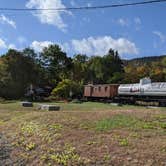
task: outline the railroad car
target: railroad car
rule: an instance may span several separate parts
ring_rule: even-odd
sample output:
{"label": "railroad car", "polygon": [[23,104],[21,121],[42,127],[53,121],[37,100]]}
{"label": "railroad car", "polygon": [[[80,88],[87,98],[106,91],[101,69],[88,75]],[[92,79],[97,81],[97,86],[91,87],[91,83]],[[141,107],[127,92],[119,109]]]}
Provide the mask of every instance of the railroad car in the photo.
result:
{"label": "railroad car", "polygon": [[118,95],[121,100],[122,98],[122,101],[129,100],[135,102],[138,100],[140,101],[157,102],[158,102],[158,104],[162,106],[166,105],[166,82],[156,82],[152,83],[150,78],[142,78],[139,83],[135,84],[121,84],[118,89]]}
{"label": "railroad car", "polygon": [[96,85],[88,84],[90,85],[85,85],[84,88],[84,97],[86,97],[88,99],[112,99],[116,96],[118,95],[118,90],[119,84],[106,84]]}
{"label": "railroad car", "polygon": [[100,99],[107,100],[109,99],[113,101],[124,103],[132,103],[134,104],[139,101],[148,102],[152,102],[157,103],[156,105],[166,106],[166,82],[156,82],[152,83],[150,78],[142,78],[139,83],[133,84],[110,84],[92,85],[92,84],[84,86],[84,97],[86,97],[88,99],[96,99],[94,100]]}

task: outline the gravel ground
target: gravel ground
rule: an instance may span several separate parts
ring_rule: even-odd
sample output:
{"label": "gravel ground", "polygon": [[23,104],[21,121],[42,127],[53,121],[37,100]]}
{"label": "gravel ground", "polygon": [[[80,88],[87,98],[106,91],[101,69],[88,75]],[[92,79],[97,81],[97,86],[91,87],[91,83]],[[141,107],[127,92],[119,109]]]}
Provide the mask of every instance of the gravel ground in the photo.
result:
{"label": "gravel ground", "polygon": [[4,135],[0,133],[0,166],[2,165],[3,166],[12,166],[13,163],[10,157],[11,150],[11,146],[7,141],[7,140]]}

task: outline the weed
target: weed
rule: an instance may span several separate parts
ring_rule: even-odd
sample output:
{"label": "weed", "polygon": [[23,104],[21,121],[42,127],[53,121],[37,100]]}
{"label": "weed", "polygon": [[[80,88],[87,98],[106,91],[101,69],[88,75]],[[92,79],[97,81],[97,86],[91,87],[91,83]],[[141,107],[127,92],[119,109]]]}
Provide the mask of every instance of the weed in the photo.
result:
{"label": "weed", "polygon": [[93,145],[98,143],[94,141],[93,141],[89,141],[88,140],[87,145]]}
{"label": "weed", "polygon": [[141,125],[142,123],[142,128],[145,129],[166,129],[166,124],[165,120],[166,122],[166,117],[162,115],[159,116],[152,120],[148,122],[149,121],[142,121],[142,122]]}
{"label": "weed", "polygon": [[25,140],[26,139],[22,136],[18,139],[17,146],[24,144]]}
{"label": "weed", "polygon": [[155,129],[155,127],[153,123],[149,122],[145,122],[142,124],[142,128],[145,129]]}
{"label": "weed", "polygon": [[119,140],[119,145],[122,146],[128,146],[129,144],[129,142],[127,138],[124,138]]}
{"label": "weed", "polygon": [[155,116],[154,117],[155,119],[161,121],[166,119],[166,115],[161,115],[163,114]]}
{"label": "weed", "polygon": [[46,161],[48,158],[49,157],[45,154],[41,156],[40,159]]}
{"label": "weed", "polygon": [[106,161],[110,160],[111,158],[112,157],[108,154],[106,154],[103,156],[103,160]]}
{"label": "weed", "polygon": [[166,129],[166,122],[164,122],[160,124],[160,126],[162,129]]}
{"label": "weed", "polygon": [[53,125],[49,125],[49,129],[52,130],[56,131],[57,132],[58,132],[64,127],[60,124],[51,124]]}
{"label": "weed", "polygon": [[25,135],[29,136],[33,134],[35,133],[33,132],[36,132],[38,128],[38,125],[32,122],[28,123],[24,123],[22,127],[21,128],[22,133]]}
{"label": "weed", "polygon": [[25,145],[27,146],[25,147],[27,151],[31,151],[31,150],[35,149],[36,145],[35,143],[31,142]]}
{"label": "weed", "polygon": [[57,132],[54,136],[55,138],[60,139],[62,136],[62,134],[58,133]]}
{"label": "weed", "polygon": [[1,120],[0,121],[0,125],[4,125],[5,122]]}
{"label": "weed", "polygon": [[89,129],[93,128],[92,124],[93,126],[93,124],[89,122],[83,122],[85,123],[81,123],[79,127],[82,129],[88,130]]}
{"label": "weed", "polygon": [[77,162],[77,163],[81,161],[81,160],[80,156],[76,153],[75,148],[68,144],[66,144],[64,148],[64,151],[60,153],[52,154],[50,155],[50,159],[57,163],[57,164],[64,165],[69,165],[70,161],[71,163],[73,162]]}
{"label": "weed", "polygon": [[130,133],[130,137],[139,138],[140,138],[140,135],[138,133],[134,132],[135,133]]}
{"label": "weed", "polygon": [[166,146],[161,149],[162,152],[166,152]]}

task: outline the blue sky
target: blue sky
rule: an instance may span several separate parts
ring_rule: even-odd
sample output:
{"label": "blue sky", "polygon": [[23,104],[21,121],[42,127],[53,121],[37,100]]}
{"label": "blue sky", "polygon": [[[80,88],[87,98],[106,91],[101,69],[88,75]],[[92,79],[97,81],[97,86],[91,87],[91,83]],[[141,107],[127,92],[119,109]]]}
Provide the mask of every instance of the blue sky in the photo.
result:
{"label": "blue sky", "polygon": [[[159,3],[157,4],[150,4],[142,6],[137,6],[105,9],[86,11],[68,11],[54,12],[42,11],[37,13],[27,12],[22,12],[0,11],[0,54],[5,53],[9,47],[10,48],[22,49],[26,47],[31,47],[40,52],[44,46],[54,43],[61,45],[62,49],[68,53],[68,55],[72,56],[77,53],[81,53],[89,55],[103,55],[111,48],[118,50],[122,58],[130,59],[137,57],[157,55],[166,54],[166,21],[164,17],[165,15],[166,3]],[[131,2],[138,2],[142,0],[91,0],[11,0],[1,0],[0,7],[17,8],[56,8],[103,5]]]}

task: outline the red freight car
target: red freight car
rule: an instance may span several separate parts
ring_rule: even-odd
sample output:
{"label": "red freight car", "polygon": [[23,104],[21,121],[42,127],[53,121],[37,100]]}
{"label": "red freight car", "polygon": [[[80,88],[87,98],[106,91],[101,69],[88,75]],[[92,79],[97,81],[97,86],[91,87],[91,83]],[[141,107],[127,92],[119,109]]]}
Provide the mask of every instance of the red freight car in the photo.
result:
{"label": "red freight car", "polygon": [[119,85],[117,84],[108,84],[96,85],[88,84],[90,85],[85,85],[84,88],[84,97],[91,98],[109,98],[111,99],[118,95],[118,89]]}

